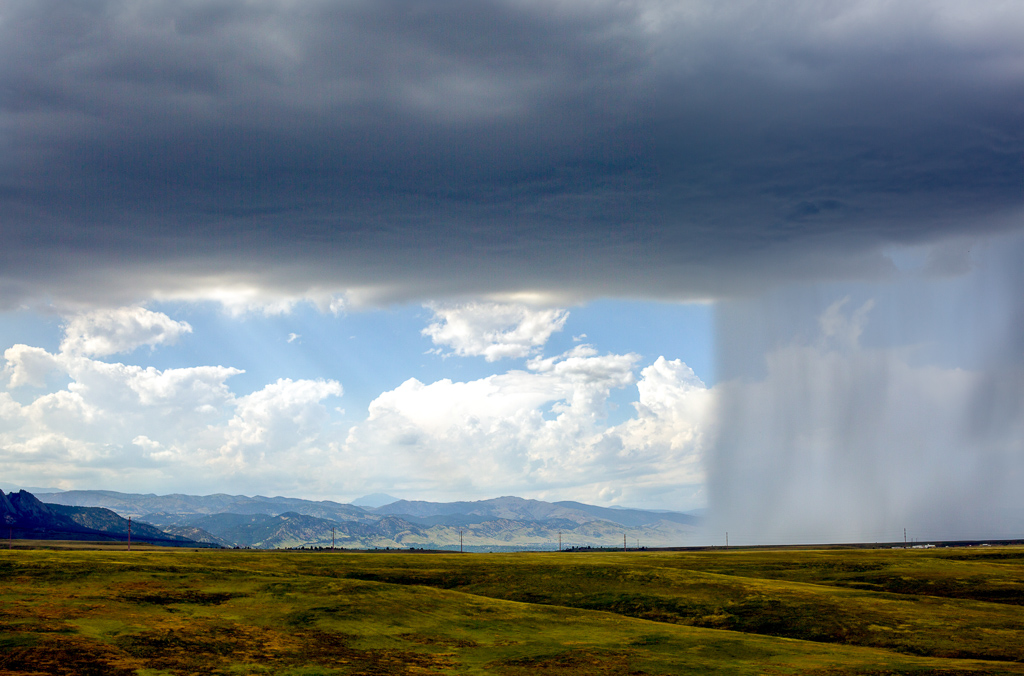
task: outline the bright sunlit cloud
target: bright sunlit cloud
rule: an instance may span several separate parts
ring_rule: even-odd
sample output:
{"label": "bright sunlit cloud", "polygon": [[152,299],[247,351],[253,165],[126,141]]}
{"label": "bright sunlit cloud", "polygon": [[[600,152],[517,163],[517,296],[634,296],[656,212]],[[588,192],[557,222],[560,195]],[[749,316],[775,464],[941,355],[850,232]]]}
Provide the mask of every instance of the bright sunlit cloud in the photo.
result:
{"label": "bright sunlit cloud", "polygon": [[461,356],[483,356],[489,363],[505,358],[521,358],[536,353],[548,340],[553,333],[561,331],[568,317],[568,312],[562,309],[534,309],[526,305],[489,302],[472,302],[452,305],[434,304],[427,306],[433,311],[433,321],[422,331],[423,335],[430,337],[436,346],[452,348],[454,354]]}
{"label": "bright sunlit cloud", "polygon": [[[638,353],[602,353],[593,345],[575,343],[568,351],[544,356],[544,345],[568,320],[569,312],[487,303],[433,307],[424,336],[453,348],[455,356],[518,361],[487,376],[468,380],[443,379],[423,382],[413,377],[369,401],[365,418],[344,426],[343,391],[340,380],[279,378],[243,395],[230,385],[243,371],[230,365],[160,368],[97,358],[140,345],[171,347],[170,335],[192,327],[165,314],[134,307],[76,316],[65,323],[61,352],[18,343],[5,350],[0,425],[0,461],[36,485],[131,483],[140,490],[222,490],[223,486],[252,485],[265,492],[332,496],[361,494],[370,488],[452,499],[514,493],[683,508],[702,506],[703,459],[711,393],[682,361],[658,357],[644,366]],[[633,400],[633,412],[618,424],[610,419],[615,391]],[[297,345],[299,335],[293,332],[286,341]],[[394,355],[401,362],[416,355]],[[690,486],[682,495],[673,486]]]}
{"label": "bright sunlit cloud", "polygon": [[165,344],[173,344],[183,335],[191,332],[192,328],[188,323],[173,320],[164,314],[136,306],[97,310],[76,315],[66,323],[65,336],[60,346],[61,352],[95,356],[102,356],[131,351],[141,346],[154,347]]}

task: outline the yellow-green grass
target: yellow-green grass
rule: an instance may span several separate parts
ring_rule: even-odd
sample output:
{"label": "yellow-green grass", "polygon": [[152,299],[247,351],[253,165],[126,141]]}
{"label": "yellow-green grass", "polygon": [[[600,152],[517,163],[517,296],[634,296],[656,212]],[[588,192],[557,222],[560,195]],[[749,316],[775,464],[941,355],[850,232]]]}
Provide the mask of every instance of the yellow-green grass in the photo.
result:
{"label": "yellow-green grass", "polygon": [[[840,588],[829,581],[771,579],[787,556],[798,562],[820,561],[821,552],[759,552],[477,555],[385,553],[371,554],[221,551],[0,550],[0,674],[340,674],[437,673],[562,674],[1023,673],[1024,608],[1012,604]],[[963,561],[936,553],[878,552],[874,561],[908,576],[915,565],[932,578],[954,580],[960,564],[991,565],[984,559]],[[1004,560],[1001,580],[1009,584],[1021,570]],[[833,633],[837,622],[848,629],[846,637]],[[815,641],[783,637],[804,632]]]}
{"label": "yellow-green grass", "polygon": [[969,548],[889,550],[833,550],[800,552],[799,556],[780,550],[759,552],[735,551],[686,553],[674,558],[668,566],[733,575],[818,583],[898,593],[935,595],[1024,605],[1024,547],[973,547]]}
{"label": "yellow-green grass", "polygon": [[[11,540],[0,540],[0,550],[8,549],[23,550],[27,549],[32,550],[47,549],[51,550],[128,551],[167,551],[169,547],[143,542],[133,542],[130,546],[124,541],[55,540],[38,540],[15,539]],[[191,551],[195,551],[200,548],[186,548]]]}
{"label": "yellow-green grass", "polygon": [[[956,555],[908,550],[862,552],[849,550],[842,552],[789,551],[785,552],[742,551],[738,552],[590,554],[536,556],[530,560],[505,557],[511,564],[493,565],[498,558],[477,557],[452,567],[444,557],[417,566],[398,561],[386,571],[350,571],[349,576],[395,583],[433,586],[504,599],[608,611],[651,620],[826,642],[881,647],[913,654],[1024,661],[1024,606],[973,600],[970,595],[1013,597],[1024,578],[1024,566],[971,559],[971,551]],[[842,566],[850,570],[868,570],[880,587],[902,587],[905,593],[871,591],[844,586],[849,580],[830,581]],[[797,578],[816,582],[771,578],[783,568]],[[949,591],[945,597],[926,592]]]}

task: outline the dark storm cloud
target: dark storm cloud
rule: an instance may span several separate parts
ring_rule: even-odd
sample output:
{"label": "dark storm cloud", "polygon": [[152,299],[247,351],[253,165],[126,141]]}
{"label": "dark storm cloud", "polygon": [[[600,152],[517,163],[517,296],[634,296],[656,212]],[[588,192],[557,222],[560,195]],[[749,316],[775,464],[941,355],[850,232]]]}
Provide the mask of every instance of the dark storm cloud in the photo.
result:
{"label": "dark storm cloud", "polygon": [[387,297],[490,291],[547,290],[583,294],[700,296],[728,293],[767,279],[885,274],[881,246],[1019,226],[1024,145],[1024,9],[1005,3],[745,2],[741,3],[321,2],[33,2],[8,2],[0,10],[0,217],[4,238],[0,291],[6,304],[48,295],[103,299],[189,285],[188,279],[247,279],[298,294],[308,288],[373,287]]}

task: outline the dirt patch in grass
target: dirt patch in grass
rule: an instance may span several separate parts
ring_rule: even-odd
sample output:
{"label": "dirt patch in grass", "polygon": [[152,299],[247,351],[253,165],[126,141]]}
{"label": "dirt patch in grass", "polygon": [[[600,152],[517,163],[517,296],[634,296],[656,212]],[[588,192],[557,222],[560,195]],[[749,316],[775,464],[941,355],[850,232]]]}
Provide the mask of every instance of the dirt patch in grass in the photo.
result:
{"label": "dirt patch in grass", "polygon": [[528,658],[509,659],[489,664],[488,668],[508,676],[533,676],[539,674],[616,674],[640,676],[648,672],[633,668],[634,654],[623,651],[611,651],[574,649],[555,654]]}
{"label": "dirt patch in grass", "polygon": [[232,623],[218,623],[194,622],[186,626],[153,630],[118,637],[115,642],[118,647],[127,654],[144,662],[147,667],[171,670],[177,673],[210,673],[234,663],[247,663],[267,665],[287,663],[299,647],[292,638],[254,626],[245,626]]}
{"label": "dirt patch in grass", "polygon": [[64,623],[52,622],[38,622],[27,620],[23,622],[6,622],[0,621],[0,633],[39,633],[43,634],[52,633],[68,633],[76,631],[73,626]]}
{"label": "dirt patch in grass", "polygon": [[336,619],[339,618],[357,616],[359,611],[349,606],[341,605],[334,606],[317,606],[296,610],[285,615],[284,622],[289,626],[299,628],[314,628],[321,619],[328,618]]}
{"label": "dirt patch in grass", "polygon": [[422,645],[434,645],[446,647],[463,648],[469,648],[480,647],[476,641],[465,639],[458,639],[440,636],[435,636],[412,633],[399,634],[399,638],[411,642]]}
{"label": "dirt patch in grass", "polygon": [[33,645],[9,646],[0,651],[0,672],[14,674],[42,674],[58,676],[133,676],[142,664],[125,664],[122,654],[114,648],[103,643],[78,637],[64,637],[54,636],[41,639]]}
{"label": "dirt patch in grass", "polygon": [[169,587],[159,582],[153,581],[144,581],[121,585],[122,591],[117,595],[118,599],[129,603],[157,605],[187,604],[202,605],[219,605],[232,599],[246,596],[246,594],[234,592],[210,592],[188,587]]}
{"label": "dirt patch in grass", "polygon": [[128,592],[118,595],[120,599],[131,603],[161,605],[184,604],[207,605],[219,605],[232,599],[246,596],[242,594],[225,592],[204,592],[196,590],[182,590],[172,591],[168,590],[159,592]]}
{"label": "dirt patch in grass", "polygon": [[35,633],[40,634],[73,632],[75,628],[63,620],[70,617],[73,613],[61,613],[58,608],[45,603],[35,607],[29,607],[18,604],[10,604],[0,612],[0,633]]}
{"label": "dirt patch in grass", "polygon": [[397,650],[376,649],[366,650],[350,647],[352,637],[342,634],[311,630],[286,633],[235,624],[213,624],[195,623],[190,626],[118,637],[117,644],[124,652],[151,668],[167,670],[177,674],[206,673],[227,673],[232,666],[245,664],[275,669],[306,665],[343,668],[354,674],[404,674],[413,669],[420,673],[429,672],[433,669],[449,669],[456,666],[444,656]]}
{"label": "dirt patch in grass", "polygon": [[350,637],[341,634],[319,631],[307,631],[298,633],[305,660],[311,659],[324,666],[350,666],[354,674],[375,675],[417,673],[437,673],[432,670],[449,670],[458,666],[446,656],[398,650],[380,649],[361,650],[349,647]]}

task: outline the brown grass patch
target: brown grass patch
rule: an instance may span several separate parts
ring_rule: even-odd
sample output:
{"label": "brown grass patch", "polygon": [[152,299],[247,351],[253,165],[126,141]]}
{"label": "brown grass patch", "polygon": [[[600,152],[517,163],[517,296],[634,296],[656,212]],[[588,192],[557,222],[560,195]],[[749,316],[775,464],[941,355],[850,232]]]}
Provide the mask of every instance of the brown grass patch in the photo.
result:
{"label": "brown grass patch", "polygon": [[574,649],[552,655],[505,660],[488,665],[506,676],[534,676],[539,673],[544,674],[592,674],[596,675],[615,674],[640,676],[648,672],[632,668],[636,655],[629,651],[614,651]]}
{"label": "brown grass patch", "polygon": [[35,645],[8,647],[0,653],[0,674],[45,674],[49,676],[134,676],[141,663],[125,664],[124,655],[112,647],[100,642],[78,637],[51,636],[43,638]]}
{"label": "brown grass patch", "polygon": [[461,648],[470,648],[479,647],[479,643],[475,641],[466,639],[459,639],[441,636],[436,636],[412,633],[399,634],[399,638],[414,643],[421,645],[434,645],[446,647]]}

